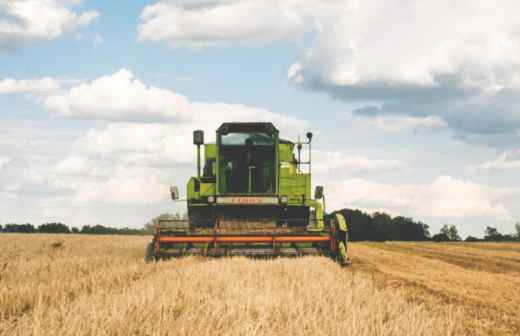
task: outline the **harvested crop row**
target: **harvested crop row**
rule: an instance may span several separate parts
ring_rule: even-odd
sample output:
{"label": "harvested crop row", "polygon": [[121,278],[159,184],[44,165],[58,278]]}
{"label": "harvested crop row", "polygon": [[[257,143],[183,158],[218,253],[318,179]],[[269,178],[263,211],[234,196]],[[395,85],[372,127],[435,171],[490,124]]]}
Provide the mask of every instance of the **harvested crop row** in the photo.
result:
{"label": "harvested crop row", "polygon": [[[409,299],[414,302],[425,302],[432,312],[449,307],[453,309],[461,309],[465,316],[460,321],[467,335],[520,335],[520,313],[517,308],[520,301],[520,278],[516,272],[510,273],[498,273],[484,270],[484,265],[479,269],[458,264],[442,258],[435,258],[411,252],[408,244],[376,244],[354,244],[352,251],[354,258],[354,264],[353,269],[368,274],[372,274],[379,285],[385,288],[392,286],[398,288],[405,288]],[[455,249],[446,248],[447,259]],[[485,263],[485,257],[480,262]]]}

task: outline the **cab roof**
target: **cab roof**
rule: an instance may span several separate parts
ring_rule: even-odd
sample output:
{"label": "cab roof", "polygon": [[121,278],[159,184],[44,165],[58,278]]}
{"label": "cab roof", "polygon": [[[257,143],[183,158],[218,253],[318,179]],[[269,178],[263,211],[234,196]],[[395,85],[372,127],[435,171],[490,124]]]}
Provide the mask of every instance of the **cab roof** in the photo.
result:
{"label": "cab roof", "polygon": [[228,133],[232,133],[237,132],[235,133],[248,132],[264,132],[270,134],[278,134],[279,132],[277,128],[270,122],[225,122],[217,129],[217,133],[223,134]]}

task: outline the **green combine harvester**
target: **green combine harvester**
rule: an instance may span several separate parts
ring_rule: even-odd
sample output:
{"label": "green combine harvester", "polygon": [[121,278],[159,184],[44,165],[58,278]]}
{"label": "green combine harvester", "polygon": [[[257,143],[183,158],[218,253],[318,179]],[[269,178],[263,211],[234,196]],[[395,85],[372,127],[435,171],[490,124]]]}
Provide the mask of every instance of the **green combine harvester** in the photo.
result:
{"label": "green combine harvester", "polygon": [[[348,231],[345,219],[340,213],[325,215],[325,197],[321,186],[315,187],[314,198],[311,197],[311,149],[312,133],[307,133],[307,142],[293,142],[281,139],[278,130],[270,123],[222,123],[216,132],[216,143],[204,144],[204,131],[194,131],[193,141],[197,148],[197,176],[190,178],[187,185],[188,220],[161,220],[157,226],[153,239],[146,249],[146,261],[189,255],[198,255],[215,257],[230,256],[272,257],[281,256],[325,255],[333,258],[343,265],[350,264],[347,253]],[[308,161],[301,159],[302,145],[309,145]],[[178,187],[171,187],[172,200],[179,200]],[[204,166],[201,173],[201,146],[204,146]]]}

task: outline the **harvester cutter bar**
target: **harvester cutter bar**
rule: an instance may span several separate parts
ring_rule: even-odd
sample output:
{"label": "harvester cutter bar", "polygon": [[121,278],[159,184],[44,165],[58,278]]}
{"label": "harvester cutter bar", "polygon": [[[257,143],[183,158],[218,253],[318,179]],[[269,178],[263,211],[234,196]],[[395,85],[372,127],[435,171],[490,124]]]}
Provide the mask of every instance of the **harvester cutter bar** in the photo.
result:
{"label": "harvester cutter bar", "polygon": [[291,257],[295,257],[307,255],[321,255],[325,253],[316,248],[281,248],[273,250],[272,248],[222,248],[212,249],[205,251],[199,248],[190,248],[188,249],[172,249],[167,252],[161,253],[161,257],[178,257],[186,255],[218,257],[229,256],[267,257],[274,257],[278,256]]}
{"label": "harvester cutter bar", "polygon": [[161,236],[156,239],[160,243],[237,243],[318,243],[329,242],[334,239],[330,235],[322,236],[246,236],[242,236],[236,235],[238,236]]}

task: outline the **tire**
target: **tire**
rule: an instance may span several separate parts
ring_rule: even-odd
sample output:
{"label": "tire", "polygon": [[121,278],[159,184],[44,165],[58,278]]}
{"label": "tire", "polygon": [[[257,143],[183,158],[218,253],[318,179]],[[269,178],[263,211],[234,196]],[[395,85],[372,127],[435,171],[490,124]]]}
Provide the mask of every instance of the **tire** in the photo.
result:
{"label": "tire", "polygon": [[145,251],[145,255],[144,259],[145,263],[150,263],[156,260],[155,252],[154,248],[154,244],[152,242],[148,244],[147,245]]}

